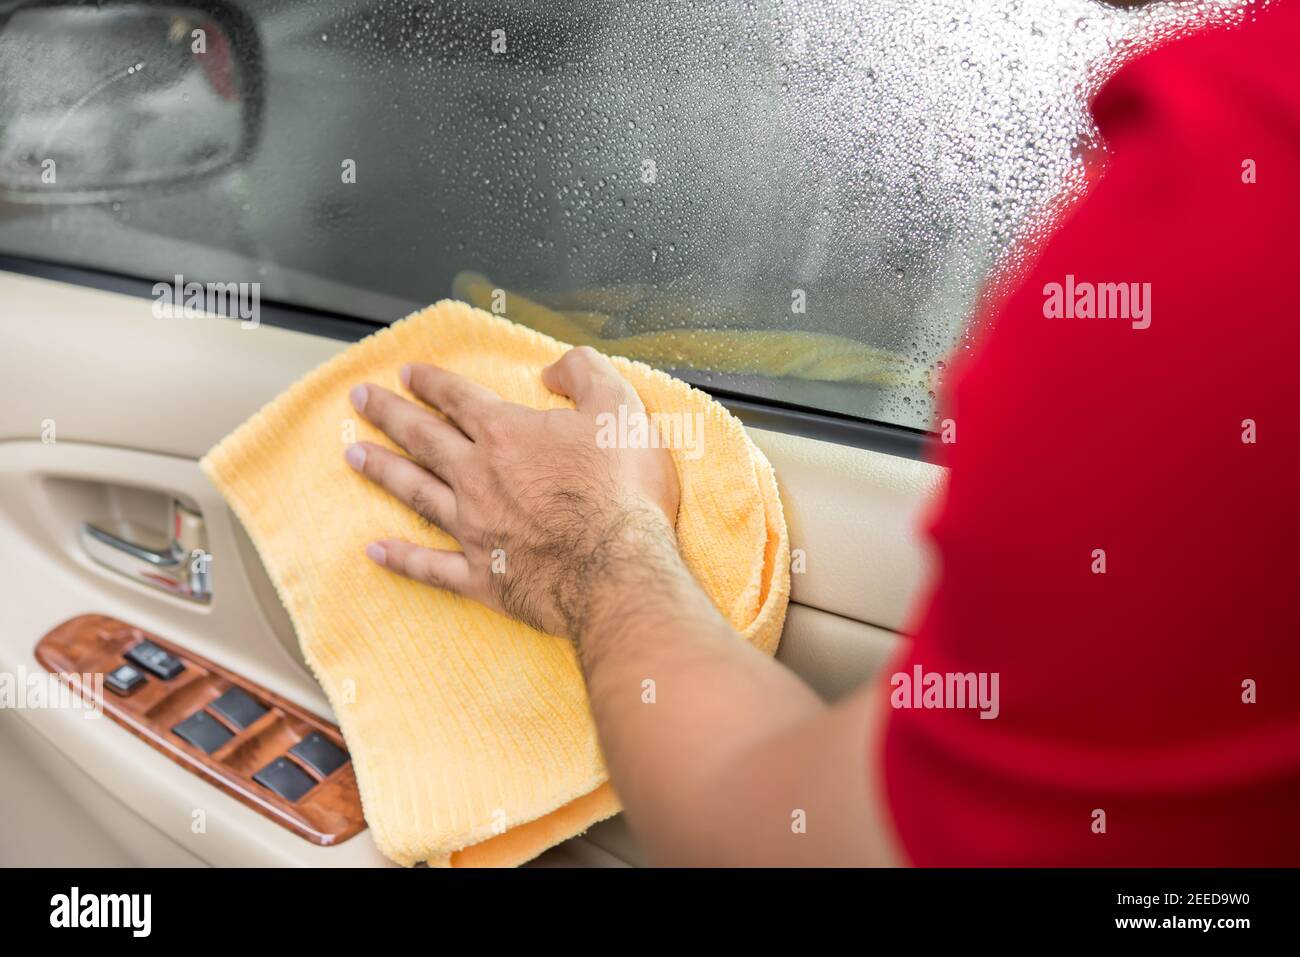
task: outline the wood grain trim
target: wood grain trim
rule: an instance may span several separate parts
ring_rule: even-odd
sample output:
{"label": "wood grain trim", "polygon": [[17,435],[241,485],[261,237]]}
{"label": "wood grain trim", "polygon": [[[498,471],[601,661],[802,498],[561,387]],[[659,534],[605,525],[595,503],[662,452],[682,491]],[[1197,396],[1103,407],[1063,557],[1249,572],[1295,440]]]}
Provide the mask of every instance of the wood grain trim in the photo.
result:
{"label": "wood grain trim", "polygon": [[[366,828],[355,773],[350,759],[325,778],[287,752],[289,748],[314,731],[346,749],[339,728],[258,685],[159,636],[104,615],[82,615],[61,624],[40,639],[34,652],[38,662],[94,702],[114,721],[180,765],[315,845],[338,845]],[[194,747],[170,731],[176,724],[208,705],[232,687],[240,687],[269,710],[242,731],[212,710],[206,713],[236,734],[209,755]],[[167,682],[153,675],[131,695],[124,698],[106,687],[82,689],[81,675],[107,674],[128,661],[123,654],[138,642],[147,639],[183,661],[186,669]],[[252,775],[281,755],[296,764],[317,783],[300,800],[291,803],[254,781]]]}

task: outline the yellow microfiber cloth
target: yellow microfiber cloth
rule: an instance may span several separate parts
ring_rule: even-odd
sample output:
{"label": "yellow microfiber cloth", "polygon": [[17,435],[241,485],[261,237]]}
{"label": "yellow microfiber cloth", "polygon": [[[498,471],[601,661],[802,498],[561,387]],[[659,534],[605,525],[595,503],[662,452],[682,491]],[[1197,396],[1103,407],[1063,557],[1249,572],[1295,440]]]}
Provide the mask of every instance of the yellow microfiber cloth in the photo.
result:
{"label": "yellow microfiber cloth", "polygon": [[[377,538],[401,538],[439,548],[456,548],[455,542],[345,465],[345,442],[361,438],[395,448],[387,437],[354,414],[347,396],[353,385],[368,381],[402,393],[398,369],[408,361],[427,361],[487,385],[505,399],[540,409],[572,406],[541,383],[541,371],[568,349],[552,338],[460,302],[442,301],[355,344],[304,377],[212,449],[200,464],[249,531],[291,617],[305,656],[330,700],[351,751],[366,817],[380,851],[400,864],[504,866],[519,864],[620,810],[598,747],[576,651],[568,640],[538,632],[461,597],[401,578],[365,559],[364,546]],[[699,390],[639,363],[616,357],[613,363],[638,391],[648,412],[702,414],[705,454],[673,449],[681,487],[678,535],[684,560],[715,604],[741,636],[769,654],[776,652],[789,594],[789,542],[773,470],[734,417]]]}

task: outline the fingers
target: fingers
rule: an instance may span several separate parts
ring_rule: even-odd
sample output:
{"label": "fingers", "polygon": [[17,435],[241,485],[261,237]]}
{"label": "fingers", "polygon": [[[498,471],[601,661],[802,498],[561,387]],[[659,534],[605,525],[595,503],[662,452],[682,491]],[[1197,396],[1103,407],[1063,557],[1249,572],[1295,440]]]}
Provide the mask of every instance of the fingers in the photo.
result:
{"label": "fingers", "polygon": [[571,398],[579,410],[591,413],[616,411],[621,406],[626,406],[630,412],[644,412],[644,407],[635,390],[615,369],[608,359],[590,347],[582,346],[569,351],[558,361],[544,369],[542,375],[543,383],[553,391]]}
{"label": "fingers", "polygon": [[455,495],[446,483],[407,458],[375,444],[363,442],[348,447],[344,457],[353,468],[387,491],[422,517],[439,528],[450,533],[456,510]]}
{"label": "fingers", "polygon": [[485,422],[502,411],[503,400],[488,388],[447,370],[423,363],[413,363],[403,366],[400,372],[403,383],[418,397],[445,415],[467,436],[476,440],[481,434]]}
{"label": "fingers", "polygon": [[413,456],[416,460],[445,481],[449,481],[452,463],[469,449],[470,443],[458,430],[423,408],[381,387],[366,384],[357,386],[349,394],[350,402],[366,419],[375,425]]}
{"label": "fingers", "polygon": [[405,577],[459,594],[468,594],[471,582],[470,571],[467,559],[462,552],[433,549],[398,540],[383,540],[366,546],[366,554],[374,562]]}

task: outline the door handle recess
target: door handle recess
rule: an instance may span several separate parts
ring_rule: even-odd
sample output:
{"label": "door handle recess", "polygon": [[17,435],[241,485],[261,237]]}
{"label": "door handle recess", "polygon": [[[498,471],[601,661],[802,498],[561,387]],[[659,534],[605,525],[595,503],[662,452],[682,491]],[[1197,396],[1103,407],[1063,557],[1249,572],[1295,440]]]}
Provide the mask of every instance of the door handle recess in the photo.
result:
{"label": "door handle recess", "polygon": [[206,548],[206,536],[202,515],[173,500],[171,537],[166,549],[160,550],[135,543],[92,523],[83,523],[80,528],[79,538],[87,555],[100,564],[149,586],[192,601],[207,603],[211,597],[211,558]]}

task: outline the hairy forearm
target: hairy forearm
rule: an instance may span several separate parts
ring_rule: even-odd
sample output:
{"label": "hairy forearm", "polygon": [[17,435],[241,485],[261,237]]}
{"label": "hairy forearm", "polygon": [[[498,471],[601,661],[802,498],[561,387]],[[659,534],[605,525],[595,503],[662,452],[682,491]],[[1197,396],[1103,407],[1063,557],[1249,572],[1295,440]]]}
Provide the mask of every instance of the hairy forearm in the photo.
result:
{"label": "hairy forearm", "polygon": [[747,795],[739,790],[743,767],[782,735],[825,714],[827,706],[799,679],[743,641],[712,605],[679,558],[670,527],[650,516],[635,516],[613,529],[589,569],[590,591],[574,624],[597,727],[612,779],[633,826],[652,857],[663,862],[719,861],[726,854],[713,840],[722,831],[745,830],[747,814],[764,812],[749,808]]}

